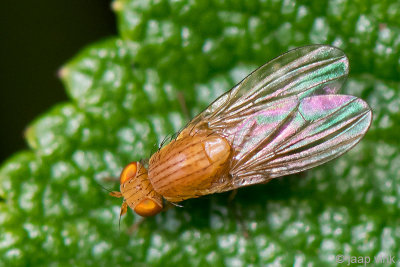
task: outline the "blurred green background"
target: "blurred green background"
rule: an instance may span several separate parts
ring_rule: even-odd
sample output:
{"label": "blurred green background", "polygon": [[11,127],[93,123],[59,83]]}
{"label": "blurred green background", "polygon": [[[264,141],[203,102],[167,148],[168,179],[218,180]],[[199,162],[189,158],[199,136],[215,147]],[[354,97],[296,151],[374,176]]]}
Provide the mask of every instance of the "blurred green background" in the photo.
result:
{"label": "blurred green background", "polygon": [[23,133],[27,125],[36,117],[58,102],[67,100],[66,92],[57,76],[57,71],[66,61],[72,57],[84,46],[105,37],[114,35],[117,33],[115,16],[111,9],[109,0],[91,0],[85,1],[75,0],[69,1],[63,0],[53,1],[49,0],[37,1],[21,0],[23,1],[9,1],[2,3],[0,25],[1,38],[0,45],[0,73],[1,81],[0,100],[0,122],[2,126],[0,133],[0,162],[2,162],[13,153],[26,147],[26,143],[23,138]]}

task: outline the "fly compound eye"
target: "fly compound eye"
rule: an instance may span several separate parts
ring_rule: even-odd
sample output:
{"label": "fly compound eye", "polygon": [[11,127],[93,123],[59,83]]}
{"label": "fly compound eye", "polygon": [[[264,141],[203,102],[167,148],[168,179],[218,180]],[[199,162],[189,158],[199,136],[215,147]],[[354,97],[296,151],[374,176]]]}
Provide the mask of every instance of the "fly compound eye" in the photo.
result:
{"label": "fly compound eye", "polygon": [[125,167],[121,173],[120,178],[120,183],[121,185],[132,179],[136,177],[138,168],[138,163],[136,162],[131,162]]}
{"label": "fly compound eye", "polygon": [[135,206],[134,211],[139,215],[144,217],[148,217],[153,216],[157,214],[161,211],[163,207],[159,203],[152,199],[148,198],[145,198]]}
{"label": "fly compound eye", "polygon": [[111,194],[114,196],[122,196],[126,204],[138,214],[144,217],[152,216],[158,213],[163,209],[162,200],[162,196],[155,191],[154,190],[148,178],[148,173],[146,168],[138,162],[132,162],[127,165],[122,171],[120,177],[120,194],[116,193]]}

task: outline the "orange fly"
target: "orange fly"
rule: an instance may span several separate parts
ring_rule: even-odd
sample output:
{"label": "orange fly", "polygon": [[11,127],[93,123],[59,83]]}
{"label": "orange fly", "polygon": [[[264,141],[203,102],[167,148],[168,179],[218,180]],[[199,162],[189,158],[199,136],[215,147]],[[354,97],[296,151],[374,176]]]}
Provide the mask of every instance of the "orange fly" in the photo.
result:
{"label": "orange fly", "polygon": [[343,51],[331,46],[313,45],[291,50],[260,67],[234,87],[214,101],[210,106],[197,116],[168,144],[152,155],[147,168],[138,162],[132,162],[125,167],[120,176],[120,192],[109,193],[115,197],[123,197],[124,201],[121,208],[121,215],[125,214],[128,206],[138,214],[145,217],[155,215],[163,209],[163,199],[172,203],[209,194],[227,191],[254,184],[264,183],[274,178],[303,171],[326,162],[344,153],[358,143],[367,131],[371,123],[372,113],[367,103],[357,97],[337,94],[347,76],[349,67],[348,60]]}

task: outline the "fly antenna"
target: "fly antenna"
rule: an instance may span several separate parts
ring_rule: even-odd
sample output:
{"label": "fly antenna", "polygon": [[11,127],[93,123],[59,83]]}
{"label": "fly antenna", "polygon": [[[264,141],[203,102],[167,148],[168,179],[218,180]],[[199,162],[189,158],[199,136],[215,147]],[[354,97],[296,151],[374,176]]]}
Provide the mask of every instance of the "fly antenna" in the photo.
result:
{"label": "fly antenna", "polygon": [[110,193],[113,191],[111,190],[106,188],[96,181],[95,181],[102,189]]}

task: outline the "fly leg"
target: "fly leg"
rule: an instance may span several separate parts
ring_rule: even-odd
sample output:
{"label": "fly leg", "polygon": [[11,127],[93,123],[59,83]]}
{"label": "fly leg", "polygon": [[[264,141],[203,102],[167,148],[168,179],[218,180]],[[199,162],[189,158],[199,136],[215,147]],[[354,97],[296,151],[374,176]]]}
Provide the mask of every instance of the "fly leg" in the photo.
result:
{"label": "fly leg", "polygon": [[228,205],[232,213],[234,214],[235,218],[235,219],[241,230],[245,238],[248,239],[250,238],[250,234],[249,233],[246,225],[243,219],[243,215],[242,214],[241,209],[238,205],[236,201],[234,201],[235,196],[236,197],[238,191],[239,190],[235,189],[230,194],[228,198]]}
{"label": "fly leg", "polygon": [[236,196],[238,192],[238,189],[233,189],[235,190],[232,190],[228,197],[228,203],[231,203],[234,199]]}
{"label": "fly leg", "polygon": [[190,121],[190,116],[189,111],[187,107],[185,99],[183,93],[180,91],[178,91],[177,94],[177,98],[180,104],[181,108],[186,120],[189,121]]}

